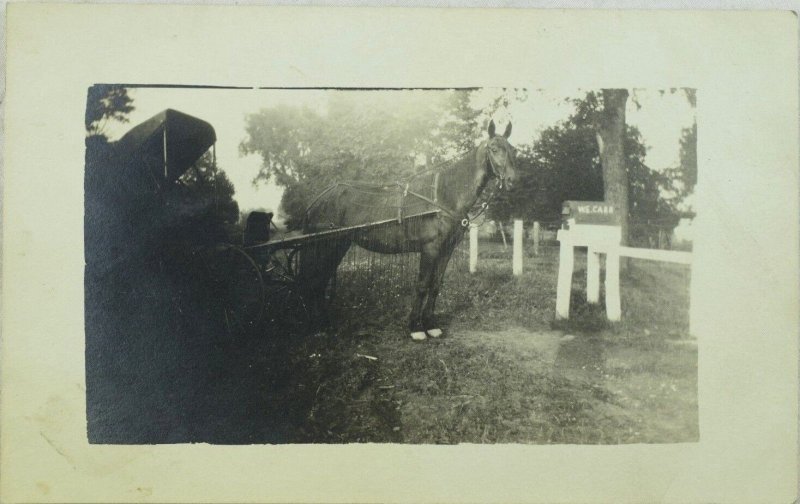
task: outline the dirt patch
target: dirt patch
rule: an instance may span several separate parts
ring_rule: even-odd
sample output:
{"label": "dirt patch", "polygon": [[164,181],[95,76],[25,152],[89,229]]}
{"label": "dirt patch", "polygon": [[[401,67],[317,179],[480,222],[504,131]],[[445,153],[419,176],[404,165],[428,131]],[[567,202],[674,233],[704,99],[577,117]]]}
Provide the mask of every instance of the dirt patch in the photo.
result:
{"label": "dirt patch", "polygon": [[379,345],[387,374],[393,377],[405,441],[415,443],[614,443],[691,441],[697,439],[696,354],[691,348],[615,341],[612,333],[602,335],[568,334],[558,331],[530,331],[517,326],[497,331],[453,331],[446,339],[418,344],[406,344],[406,353],[399,353],[395,344]]}
{"label": "dirt patch", "polygon": [[499,331],[462,331],[449,336],[456,339],[459,343],[472,348],[487,348],[505,358],[525,360],[529,362],[530,371],[544,372],[553,368],[564,334],[557,331],[531,331],[517,327],[514,327]]}

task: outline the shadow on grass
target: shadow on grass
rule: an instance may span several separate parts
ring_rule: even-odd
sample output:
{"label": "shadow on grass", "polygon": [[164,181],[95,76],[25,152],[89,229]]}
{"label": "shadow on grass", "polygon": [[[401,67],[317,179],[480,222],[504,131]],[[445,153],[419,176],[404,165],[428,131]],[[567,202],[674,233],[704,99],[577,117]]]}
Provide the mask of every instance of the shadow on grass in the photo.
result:
{"label": "shadow on grass", "polygon": [[605,298],[602,294],[598,303],[588,303],[585,291],[573,291],[570,300],[570,315],[568,319],[553,320],[550,325],[552,329],[566,332],[597,333],[612,328],[612,323],[608,321],[605,309]]}

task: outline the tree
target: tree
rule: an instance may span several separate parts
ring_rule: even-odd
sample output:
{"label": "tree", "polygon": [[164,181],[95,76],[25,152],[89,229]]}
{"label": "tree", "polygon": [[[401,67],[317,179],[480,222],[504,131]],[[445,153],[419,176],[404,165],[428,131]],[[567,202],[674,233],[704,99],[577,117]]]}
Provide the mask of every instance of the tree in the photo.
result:
{"label": "tree", "polygon": [[602,89],[602,96],[603,107],[597,121],[597,139],[603,171],[603,176],[605,200],[619,208],[622,239],[622,245],[628,244],[629,239],[629,188],[628,171],[625,159],[625,142],[626,124],[625,111],[628,95],[628,91],[624,89]]}
{"label": "tree", "polygon": [[281,205],[290,228],[298,228],[304,210],[315,194],[336,181],[355,180],[386,183],[404,179],[416,172],[422,160],[432,163],[451,157],[471,145],[478,136],[477,119],[479,112],[470,109],[468,92],[443,92],[439,93],[407,91],[362,93],[333,92],[328,96],[327,111],[323,114],[306,107],[279,106],[263,110],[246,118],[246,139],[239,145],[242,154],[259,154],[262,159],[262,167],[254,182],[273,180],[285,189]]}
{"label": "tree", "polygon": [[680,156],[681,180],[684,186],[684,191],[688,193],[692,193],[697,181],[697,125],[695,122],[691,128],[684,128],[680,142]]}
{"label": "tree", "polygon": [[178,240],[195,245],[234,241],[235,226],[239,219],[239,209],[234,197],[234,186],[223,171],[217,166],[210,154],[206,152],[179,180],[176,188],[175,211],[169,213],[170,221],[165,226]]}
{"label": "tree", "polygon": [[479,119],[483,112],[474,108],[471,104],[472,91],[466,90],[459,90],[452,92],[445,103],[445,118],[437,139],[440,143],[437,150],[438,158],[445,158],[449,157],[447,150],[459,152],[465,152],[471,149],[481,137],[483,130],[480,126]]}
{"label": "tree", "polygon": [[85,116],[86,140],[85,163],[86,170],[85,177],[87,189],[94,188],[102,177],[102,173],[97,171],[112,164],[114,147],[109,144],[108,138],[103,134],[103,130],[108,120],[115,120],[123,122],[128,122],[127,114],[134,110],[133,101],[127,94],[127,89],[121,86],[109,85],[95,85],[88,88]]}
{"label": "tree", "polygon": [[688,196],[693,194],[697,179],[697,126],[696,121],[691,127],[683,129],[680,141],[679,166],[667,169],[666,174],[670,181],[670,189],[674,195],[675,206],[683,205],[685,211],[691,213],[691,207],[684,204]]}
{"label": "tree", "polygon": [[85,116],[85,125],[87,136],[104,136],[103,131],[107,121],[113,120],[125,123],[129,121],[127,115],[134,110],[133,101],[127,94],[127,88],[121,86],[101,84],[92,86],[88,89],[87,98],[87,104]]}

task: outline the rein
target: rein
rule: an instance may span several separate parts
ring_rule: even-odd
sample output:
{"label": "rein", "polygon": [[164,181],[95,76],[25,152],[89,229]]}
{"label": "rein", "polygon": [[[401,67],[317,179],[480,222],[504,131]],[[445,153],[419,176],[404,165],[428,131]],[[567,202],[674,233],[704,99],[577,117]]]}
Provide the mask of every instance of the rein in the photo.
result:
{"label": "rein", "polygon": [[[482,202],[477,202],[471,209],[467,211],[466,216],[461,219],[460,223],[463,228],[467,228],[472,222],[485,213],[489,206],[496,196],[497,191],[503,187],[503,178],[498,177],[497,182],[496,189],[492,190],[487,199]],[[412,191],[407,190],[407,186],[403,196],[411,195],[432,205],[443,212],[454,220],[458,220],[460,216],[451,210],[440,204],[435,200]],[[469,213],[477,207],[477,212],[471,215]],[[486,193],[485,189],[482,195]]]}

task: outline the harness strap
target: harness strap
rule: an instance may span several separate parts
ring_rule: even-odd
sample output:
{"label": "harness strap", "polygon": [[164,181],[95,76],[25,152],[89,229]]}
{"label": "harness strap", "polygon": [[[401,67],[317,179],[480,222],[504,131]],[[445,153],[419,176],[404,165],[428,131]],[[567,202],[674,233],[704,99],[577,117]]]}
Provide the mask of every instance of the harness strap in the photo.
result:
{"label": "harness strap", "polygon": [[458,219],[458,216],[454,212],[447,208],[441,205],[434,200],[418,193],[414,191],[409,190],[407,194],[429,203],[442,211],[449,216],[455,219]]}

